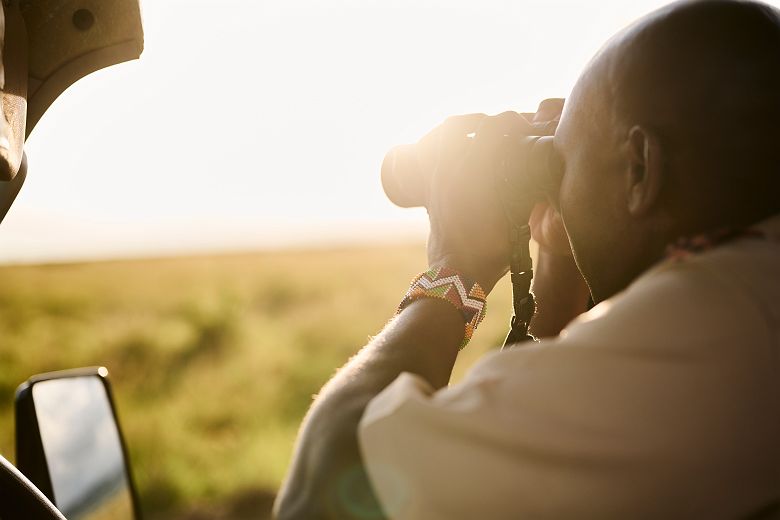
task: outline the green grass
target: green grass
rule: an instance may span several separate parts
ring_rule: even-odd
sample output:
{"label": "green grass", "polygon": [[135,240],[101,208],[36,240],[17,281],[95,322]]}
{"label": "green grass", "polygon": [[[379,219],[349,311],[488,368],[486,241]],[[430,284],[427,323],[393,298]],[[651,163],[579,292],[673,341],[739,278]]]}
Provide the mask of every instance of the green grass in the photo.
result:
{"label": "green grass", "polygon": [[[240,511],[267,508],[288,464],[297,427],[312,398],[327,378],[390,319],[411,278],[426,266],[423,246],[406,246],[302,251],[78,264],[0,267],[0,453],[13,460],[13,393],[18,384],[35,373],[91,365],[108,366],[144,509],[150,517],[214,518],[240,516]],[[503,281],[490,297],[491,312],[456,365],[456,381],[483,352],[502,343],[511,309],[508,284]]]}

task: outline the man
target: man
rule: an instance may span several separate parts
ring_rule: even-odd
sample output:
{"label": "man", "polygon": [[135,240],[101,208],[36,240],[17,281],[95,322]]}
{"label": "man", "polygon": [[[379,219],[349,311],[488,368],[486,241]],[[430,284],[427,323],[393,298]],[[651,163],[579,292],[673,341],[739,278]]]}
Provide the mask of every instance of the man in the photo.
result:
{"label": "man", "polygon": [[[501,519],[506,518],[771,518],[780,514],[780,163],[780,15],[773,8],[754,2],[708,0],[673,4],[646,17],[612,38],[585,69],[567,102],[553,141],[564,167],[552,208],[536,210],[532,224],[541,249],[535,284],[538,306],[531,331],[554,338],[488,355],[457,385],[446,387],[464,333],[464,305],[432,297],[418,284],[395,319],[324,386],[303,423],[291,470],[274,509],[279,518]],[[431,156],[439,157],[426,206],[430,214],[429,266],[456,277],[467,289],[475,283],[487,292],[507,271],[506,223],[489,179],[503,136],[529,132],[517,114],[453,118],[434,132]],[[597,306],[559,332],[562,325],[584,308],[583,286],[560,242],[564,231],[579,269]]]}

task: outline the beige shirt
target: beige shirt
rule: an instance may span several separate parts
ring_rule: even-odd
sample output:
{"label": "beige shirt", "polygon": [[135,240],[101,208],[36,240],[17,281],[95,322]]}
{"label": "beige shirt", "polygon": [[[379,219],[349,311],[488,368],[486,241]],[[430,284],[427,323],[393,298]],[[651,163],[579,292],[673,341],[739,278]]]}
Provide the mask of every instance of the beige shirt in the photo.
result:
{"label": "beige shirt", "polygon": [[742,238],[690,258],[664,262],[641,276],[627,290],[578,318],[556,339],[485,356],[462,382],[436,392],[420,377],[405,372],[370,403],[358,428],[361,448],[373,486],[386,512],[392,519],[536,519],[743,518],[780,499],[780,219],[779,215],[757,226],[768,239]]}

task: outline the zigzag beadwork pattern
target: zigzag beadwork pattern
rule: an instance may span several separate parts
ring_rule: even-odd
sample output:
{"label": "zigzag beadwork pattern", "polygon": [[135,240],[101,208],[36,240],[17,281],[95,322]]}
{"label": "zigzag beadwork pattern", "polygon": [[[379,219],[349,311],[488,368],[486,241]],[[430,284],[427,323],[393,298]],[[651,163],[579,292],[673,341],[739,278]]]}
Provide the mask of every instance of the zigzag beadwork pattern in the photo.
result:
{"label": "zigzag beadwork pattern", "polygon": [[479,284],[469,280],[455,270],[445,267],[436,267],[417,276],[413,281],[398,309],[399,313],[411,302],[421,298],[436,298],[448,301],[460,311],[465,321],[464,339],[460,347],[465,347],[476,329],[486,314],[486,294]]}

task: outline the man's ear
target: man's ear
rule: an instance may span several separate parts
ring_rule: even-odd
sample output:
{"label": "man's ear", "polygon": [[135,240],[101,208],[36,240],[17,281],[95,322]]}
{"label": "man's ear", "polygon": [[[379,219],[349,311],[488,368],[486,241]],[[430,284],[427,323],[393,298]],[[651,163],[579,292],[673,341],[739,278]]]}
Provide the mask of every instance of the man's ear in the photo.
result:
{"label": "man's ear", "polygon": [[641,126],[637,125],[631,128],[628,133],[628,167],[626,173],[626,200],[628,212],[633,216],[643,216],[655,207],[659,198],[664,180],[664,150],[656,134]]}

